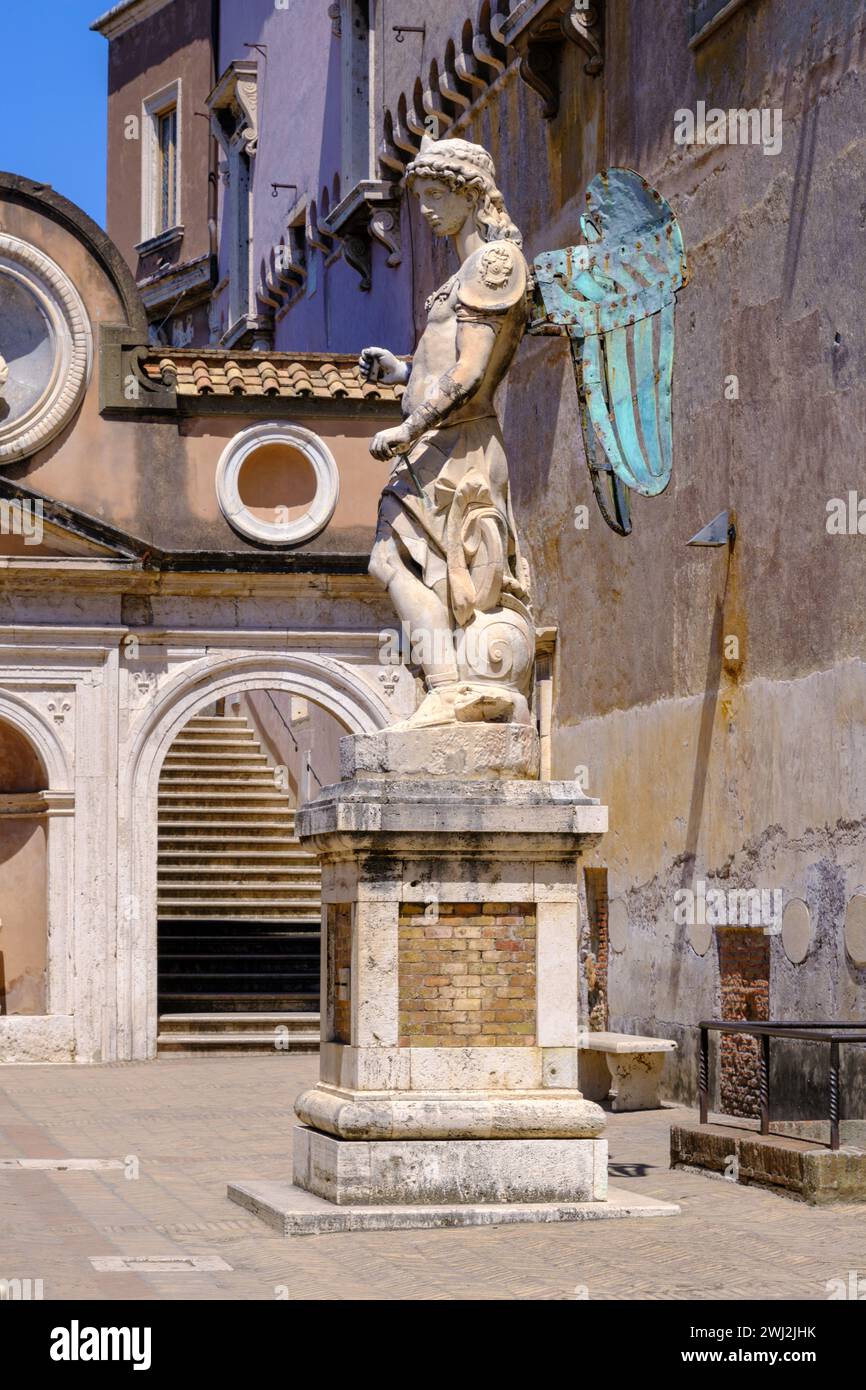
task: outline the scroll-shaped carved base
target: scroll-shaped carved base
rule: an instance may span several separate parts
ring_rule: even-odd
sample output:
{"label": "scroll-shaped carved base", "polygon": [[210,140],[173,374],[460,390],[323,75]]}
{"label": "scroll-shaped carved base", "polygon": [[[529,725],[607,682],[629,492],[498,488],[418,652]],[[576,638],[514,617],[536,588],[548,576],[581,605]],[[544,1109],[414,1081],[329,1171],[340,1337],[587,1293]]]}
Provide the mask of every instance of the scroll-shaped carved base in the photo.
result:
{"label": "scroll-shaped carved base", "polygon": [[543,114],[545,119],[552,119],[558,114],[560,98],[559,78],[560,58],[560,44],[547,41],[530,42],[520,62],[520,75],[527,84],[540,95],[544,103]]}
{"label": "scroll-shaped carved base", "polygon": [[362,235],[356,234],[348,234],[343,237],[343,253],[347,262],[361,277],[360,289],[364,291],[369,291],[371,287],[371,248],[369,240]]}

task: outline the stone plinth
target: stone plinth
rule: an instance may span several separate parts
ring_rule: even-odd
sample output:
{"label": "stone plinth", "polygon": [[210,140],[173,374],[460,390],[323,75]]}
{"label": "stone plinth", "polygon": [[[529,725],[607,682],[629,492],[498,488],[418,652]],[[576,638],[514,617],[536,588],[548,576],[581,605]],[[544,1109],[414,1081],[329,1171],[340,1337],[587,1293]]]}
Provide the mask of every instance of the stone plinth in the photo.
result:
{"label": "stone plinth", "polygon": [[[607,1190],[604,1115],[578,1088],[578,879],[580,855],[607,829],[606,809],[585,796],[576,783],[532,781],[537,749],[535,730],[496,725],[386,732],[342,741],[343,782],[323,790],[298,816],[298,835],[319,853],[322,866],[322,1037],[320,1081],[297,1100],[293,1181],[264,1213],[261,1185],[234,1186],[229,1195],[287,1231],[299,1190],[342,1207],[402,1213],[393,1224],[410,1224],[405,1213],[435,1207],[462,1224],[514,1203],[529,1212],[548,1203],[604,1205]],[[349,1228],[306,1224],[297,1229]]]}
{"label": "stone plinth", "polygon": [[718,1124],[698,1125],[672,1125],[671,1132],[671,1167],[702,1171],[747,1185],[763,1186],[812,1205],[840,1203],[862,1203],[866,1198],[866,1151],[849,1147],[833,1151],[819,1144],[779,1134],[762,1135],[752,1129]]}

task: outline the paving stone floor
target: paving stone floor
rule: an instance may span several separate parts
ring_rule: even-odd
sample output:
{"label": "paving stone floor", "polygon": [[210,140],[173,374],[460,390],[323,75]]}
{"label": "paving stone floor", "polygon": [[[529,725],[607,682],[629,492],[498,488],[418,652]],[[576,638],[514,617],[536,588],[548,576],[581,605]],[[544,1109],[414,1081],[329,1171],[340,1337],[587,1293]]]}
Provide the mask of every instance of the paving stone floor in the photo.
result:
{"label": "paving stone floor", "polygon": [[[317,1077],[317,1057],[176,1059],[103,1067],[8,1066],[0,1069],[0,1279],[43,1279],[45,1299],[365,1300],[568,1299],[826,1299],[828,1281],[866,1275],[866,1205],[819,1211],[767,1192],[667,1169],[669,1124],[692,1114],[681,1109],[609,1117],[611,1177],[615,1185],[681,1204],[680,1217],[562,1225],[279,1238],[224,1196],[228,1180],[289,1177],[292,1098]],[[232,1268],[217,1272],[96,1272],[91,1257],[118,1256],[219,1256]],[[9,1167],[3,1159],[75,1157],[138,1161],[138,1178],[127,1178],[125,1168],[61,1172]]]}

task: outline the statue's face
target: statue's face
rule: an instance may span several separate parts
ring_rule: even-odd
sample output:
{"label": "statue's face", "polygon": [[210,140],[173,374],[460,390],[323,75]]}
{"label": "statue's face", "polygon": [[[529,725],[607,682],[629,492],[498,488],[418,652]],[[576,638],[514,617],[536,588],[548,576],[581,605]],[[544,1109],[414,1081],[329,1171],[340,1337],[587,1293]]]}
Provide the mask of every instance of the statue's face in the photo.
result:
{"label": "statue's face", "polygon": [[413,191],[418,199],[421,214],[436,236],[452,236],[458,234],[474,209],[474,196],[466,190],[454,191],[446,183],[430,178],[422,178],[415,181]]}

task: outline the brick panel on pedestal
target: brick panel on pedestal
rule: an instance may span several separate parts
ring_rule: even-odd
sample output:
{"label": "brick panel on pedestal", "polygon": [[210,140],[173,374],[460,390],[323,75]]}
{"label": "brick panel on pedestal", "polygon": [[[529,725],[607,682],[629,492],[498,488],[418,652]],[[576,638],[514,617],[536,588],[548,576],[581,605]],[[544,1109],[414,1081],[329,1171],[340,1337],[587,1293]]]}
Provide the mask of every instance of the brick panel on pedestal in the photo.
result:
{"label": "brick panel on pedestal", "polygon": [[536,1033],[536,904],[482,903],[441,903],[432,908],[423,904],[401,903],[399,923],[399,1009],[401,1046],[534,1046]]}
{"label": "brick panel on pedestal", "polygon": [[349,1045],[351,1041],[351,968],[352,946],[352,907],[350,903],[328,904],[327,913],[328,977],[335,982],[333,1001],[332,1040]]}

